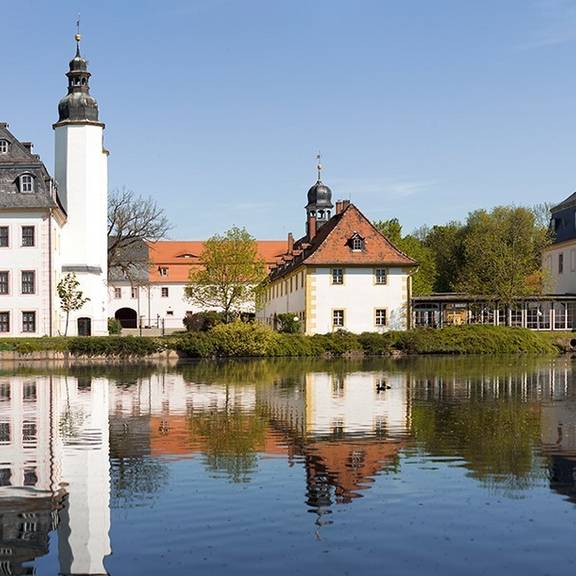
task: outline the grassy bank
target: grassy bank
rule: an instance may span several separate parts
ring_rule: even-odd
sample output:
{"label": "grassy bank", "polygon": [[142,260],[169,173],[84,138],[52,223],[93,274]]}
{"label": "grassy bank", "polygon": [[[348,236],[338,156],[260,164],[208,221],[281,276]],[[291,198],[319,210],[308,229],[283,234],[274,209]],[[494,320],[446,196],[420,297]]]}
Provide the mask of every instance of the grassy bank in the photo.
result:
{"label": "grassy bank", "polygon": [[228,325],[219,325],[208,332],[194,332],[182,335],[159,338],[110,336],[106,337],[92,337],[0,339],[0,351],[16,352],[22,354],[47,351],[66,352],[73,356],[126,358],[131,357],[145,357],[167,350],[174,350],[182,356],[197,358],[286,357],[318,357],[352,355],[385,356],[396,353],[415,354],[557,354],[560,350],[553,334],[533,332],[525,329],[487,326],[469,326],[438,329],[418,329],[402,332],[352,334],[343,332],[312,336],[276,333],[265,326],[254,324],[233,323]]}

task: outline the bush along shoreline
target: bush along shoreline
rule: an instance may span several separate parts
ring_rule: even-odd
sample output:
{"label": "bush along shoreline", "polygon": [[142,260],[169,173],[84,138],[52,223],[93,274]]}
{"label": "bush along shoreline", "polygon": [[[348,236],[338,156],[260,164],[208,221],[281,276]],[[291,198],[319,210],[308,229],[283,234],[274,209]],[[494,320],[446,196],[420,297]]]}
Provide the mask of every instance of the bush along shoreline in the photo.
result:
{"label": "bush along shoreline", "polygon": [[[563,345],[560,334],[534,332],[526,329],[488,326],[467,326],[436,329],[414,329],[402,332],[372,333],[354,334],[343,331],[322,335],[307,336],[300,334],[278,333],[263,325],[235,322],[230,324],[219,324],[207,331],[192,332],[158,338],[132,336],[31,338],[0,339],[0,353],[5,352],[28,355],[38,352],[60,352],[70,357],[144,358],[172,351],[180,357],[197,358],[303,357],[329,358],[334,357],[387,356],[442,354],[446,355],[543,354],[553,355],[571,349],[571,345]],[[565,334],[564,341],[571,340]]]}

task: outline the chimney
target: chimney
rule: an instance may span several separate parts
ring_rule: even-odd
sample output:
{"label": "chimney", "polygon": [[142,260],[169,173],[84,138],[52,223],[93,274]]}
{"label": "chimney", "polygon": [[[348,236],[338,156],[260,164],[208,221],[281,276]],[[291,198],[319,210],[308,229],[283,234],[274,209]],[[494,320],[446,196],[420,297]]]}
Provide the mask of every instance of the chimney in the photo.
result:
{"label": "chimney", "polygon": [[22,146],[29,152],[32,152],[33,146],[32,142],[21,142]]}
{"label": "chimney", "polygon": [[350,204],[350,200],[341,200],[341,211],[344,211]]}
{"label": "chimney", "polygon": [[310,214],[308,217],[307,226],[307,231],[308,241],[312,240],[315,236],[317,231],[317,219],[315,215]]}
{"label": "chimney", "polygon": [[292,254],[294,246],[294,238],[292,233],[289,233],[288,236],[288,248],[287,250],[288,254]]}
{"label": "chimney", "polygon": [[340,214],[342,211],[342,202],[341,200],[337,200],[336,203],[336,215]]}

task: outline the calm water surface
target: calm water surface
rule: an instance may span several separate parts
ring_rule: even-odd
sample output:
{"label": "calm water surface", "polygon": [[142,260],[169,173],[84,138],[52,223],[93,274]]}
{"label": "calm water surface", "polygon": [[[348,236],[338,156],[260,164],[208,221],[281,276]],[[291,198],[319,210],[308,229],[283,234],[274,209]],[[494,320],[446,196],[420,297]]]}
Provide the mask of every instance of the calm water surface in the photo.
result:
{"label": "calm water surface", "polygon": [[395,574],[527,574],[574,574],[576,557],[576,376],[572,359],[434,359],[408,361],[340,362],[291,361],[152,366],[74,368],[0,368],[0,574],[166,575],[199,574]]}

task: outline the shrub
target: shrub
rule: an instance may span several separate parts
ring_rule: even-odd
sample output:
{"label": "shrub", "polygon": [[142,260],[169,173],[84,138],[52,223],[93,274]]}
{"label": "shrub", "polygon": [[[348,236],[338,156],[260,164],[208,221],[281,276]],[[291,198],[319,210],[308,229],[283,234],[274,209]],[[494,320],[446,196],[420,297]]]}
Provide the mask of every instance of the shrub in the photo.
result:
{"label": "shrub", "polygon": [[209,311],[205,312],[201,312],[190,314],[186,314],[183,323],[187,331],[192,332],[207,332],[215,326],[223,322],[223,314],[215,311]]}
{"label": "shrub", "polygon": [[339,330],[335,332],[322,335],[317,335],[311,336],[314,345],[317,349],[337,355],[355,351],[361,351],[362,347],[360,343],[357,335],[343,330]]}
{"label": "shrub", "polygon": [[391,353],[398,339],[396,332],[388,332],[383,334],[371,332],[364,332],[358,336],[358,341],[366,354],[375,356],[380,355],[386,355]]}
{"label": "shrub", "polygon": [[69,339],[68,348],[69,352],[75,356],[87,356],[91,357],[96,356],[121,357],[123,358],[133,356],[138,357],[142,357],[154,354],[163,350],[164,346],[160,340],[154,338],[127,336],[129,337],[112,336],[110,337],[79,337]]}
{"label": "shrub", "polygon": [[210,358],[216,354],[216,349],[214,339],[210,334],[203,332],[193,332],[180,338],[173,343],[173,349],[190,357],[201,358]]}
{"label": "shrub", "polygon": [[108,334],[111,335],[117,335],[121,334],[122,326],[120,322],[120,321],[115,318],[109,318],[108,321]]}
{"label": "shrub", "polygon": [[216,352],[218,356],[236,357],[267,356],[270,352],[277,336],[277,334],[268,327],[260,323],[249,324],[238,321],[228,324],[221,324],[212,329],[210,334],[214,340]]}
{"label": "shrub", "polygon": [[301,323],[299,319],[295,314],[291,313],[280,313],[276,317],[279,323],[279,332],[284,333],[292,334],[296,334],[301,332]]}

